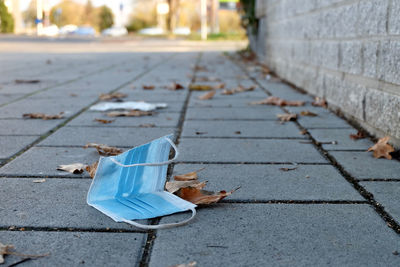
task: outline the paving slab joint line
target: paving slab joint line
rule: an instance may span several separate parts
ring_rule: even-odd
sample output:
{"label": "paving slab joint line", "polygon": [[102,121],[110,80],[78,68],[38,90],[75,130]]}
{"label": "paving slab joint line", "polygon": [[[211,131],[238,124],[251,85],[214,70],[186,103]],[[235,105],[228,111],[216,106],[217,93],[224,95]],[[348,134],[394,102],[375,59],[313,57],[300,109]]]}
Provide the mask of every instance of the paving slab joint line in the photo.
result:
{"label": "paving slab joint line", "polygon": [[221,203],[238,204],[298,204],[302,205],[323,204],[355,204],[363,204],[370,205],[369,201],[364,200],[366,201],[359,200],[361,201],[353,200],[250,200],[252,199],[246,200],[233,200],[225,199],[219,202]]}
{"label": "paving slab joint line", "polygon": [[212,164],[221,165],[226,164],[247,165],[331,165],[331,163],[326,162],[233,162],[207,161],[177,161],[174,163],[179,164]]}
{"label": "paving slab joint line", "polygon": [[[324,158],[326,158],[357,191],[360,195],[366,199],[375,210],[382,219],[386,222],[387,226],[400,235],[400,224],[388,213],[382,205],[375,200],[373,194],[368,191],[358,183],[358,181],[353,177],[336,161],[334,157],[330,155],[328,151],[323,148],[313,137],[308,131],[305,133],[312,141],[314,145]],[[249,76],[247,71],[242,64],[240,64],[236,61],[231,58],[229,59],[241,68],[244,73],[252,79],[255,83],[259,85],[261,89],[265,91],[269,95],[273,95],[269,91],[262,86],[254,77]],[[344,118],[348,123],[358,130],[365,131],[358,125],[354,125],[354,122],[351,122]],[[300,88],[298,88],[292,84],[287,81],[283,80],[281,81],[287,84],[293,88],[293,89],[301,92]],[[298,121],[294,121],[300,130],[307,130],[306,128],[301,125]],[[283,107],[280,108],[289,114],[289,111]],[[338,116],[343,118],[338,112],[333,112]],[[369,139],[373,140],[372,138]]]}
{"label": "paving slab joint line", "polygon": [[40,178],[47,179],[76,179],[87,180],[91,180],[93,179],[87,176],[80,176],[77,174],[76,176],[68,175],[63,176],[51,175],[36,175],[38,176],[28,175],[10,174],[1,174],[0,177],[0,179],[12,178],[16,179],[17,178],[23,178],[36,179]]}
{"label": "paving slab joint line", "polygon": [[[140,260],[137,266],[141,267],[145,267],[149,266],[149,264],[154,243],[157,236],[157,230],[151,230],[148,234],[147,238],[146,243],[143,249]],[[189,90],[184,103],[180,116],[178,124],[176,128],[174,141],[177,146],[180,142],[180,139],[182,131],[184,121],[185,121],[186,114],[188,107],[191,95],[191,91]],[[202,53],[199,53],[198,57],[197,57],[193,74],[191,82],[194,82],[196,78],[196,73],[195,68],[198,66],[202,56]],[[168,165],[167,176],[168,180],[172,176],[173,170],[175,163]],[[151,220],[151,225],[156,225],[160,223],[161,218],[156,218]]]}
{"label": "paving slab joint line", "polygon": [[233,137],[213,136],[204,136],[198,135],[200,136],[182,136],[183,138],[192,139],[244,139],[263,140],[298,140],[302,141],[309,140],[305,137],[245,137],[237,136]]}
{"label": "paving slab joint line", "polygon": [[370,178],[356,179],[356,181],[361,182],[400,182],[400,177],[398,178]]}
{"label": "paving slab joint line", "polygon": [[147,233],[150,231],[148,231],[137,229],[132,228],[132,230],[124,229],[105,229],[107,228],[99,229],[84,228],[70,227],[39,227],[25,226],[21,226],[11,225],[13,226],[4,227],[0,227],[0,234],[2,230],[3,231],[25,232],[29,231],[54,232],[93,232],[98,233],[96,232],[103,233]]}
{"label": "paving slab joint line", "polygon": [[[52,134],[58,130],[63,127],[69,122],[87,110],[93,105],[101,101],[99,100],[101,99],[96,99],[96,100],[87,106],[83,108],[72,116],[65,120],[60,124],[56,126],[47,132],[46,134],[42,135],[37,139],[33,142],[16,153],[4,161],[0,163],[0,168],[22,154],[32,147],[39,143]],[[176,55],[177,54],[172,54],[170,57],[165,60],[159,62],[155,64],[150,68],[149,68],[137,75],[132,79],[120,85],[114,89],[109,92],[109,93],[113,93],[119,90],[125,86],[129,84],[138,79],[149,72],[168,61],[168,60]]]}

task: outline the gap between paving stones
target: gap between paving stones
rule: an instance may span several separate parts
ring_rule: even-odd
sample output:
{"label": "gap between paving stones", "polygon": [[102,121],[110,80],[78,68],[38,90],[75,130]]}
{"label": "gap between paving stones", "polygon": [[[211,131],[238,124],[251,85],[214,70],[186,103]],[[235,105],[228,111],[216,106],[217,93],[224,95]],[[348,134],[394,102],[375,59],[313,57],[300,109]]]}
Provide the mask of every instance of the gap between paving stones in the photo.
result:
{"label": "gap between paving stones", "polygon": [[[378,214],[386,223],[389,228],[390,228],[398,234],[400,234],[400,224],[394,220],[394,219],[385,209],[382,205],[375,200],[373,195],[362,186],[358,182],[358,180],[351,176],[329,153],[326,149],[322,148],[321,144],[315,140],[315,138],[307,131],[306,135],[311,139],[314,146],[321,154],[325,158],[337,169],[340,173],[355,189],[361,196],[365,198]],[[243,66],[232,59],[228,57],[232,62],[240,67],[258,86],[270,96],[273,94],[270,92],[259,83],[256,78],[252,77],[248,75],[247,71]],[[290,86],[295,90],[302,92],[303,91],[294,86],[286,81],[282,80],[282,81]],[[298,121],[294,121],[300,130],[307,130],[307,128],[303,127]],[[286,113],[290,113],[286,108],[282,107],[280,108]],[[348,121],[344,118],[349,124],[353,126],[353,124]]]}
{"label": "gap between paving stones", "polygon": [[[93,105],[101,101],[97,99],[87,106],[83,108],[78,112],[74,115],[63,121],[62,123],[55,127],[45,134],[40,136],[38,139],[14,155],[7,159],[3,159],[4,161],[0,163],[0,168],[28,150],[30,148],[34,146],[42,141],[55,132],[59,129],[63,127],[69,122],[87,110]],[[173,54],[164,60],[158,62],[151,67],[145,70],[137,75],[132,79],[118,86],[114,89],[108,92],[113,93],[119,90],[148,73],[152,71],[159,66],[163,64],[175,56],[177,54]],[[104,70],[98,71],[99,73],[106,70],[119,65],[116,63],[108,68]],[[69,82],[81,79],[82,77],[73,80]],[[95,72],[91,74],[98,73]],[[87,75],[83,77],[87,77]],[[46,89],[48,90],[52,88]],[[14,101],[15,102],[18,100]]]}
{"label": "gap between paving stones", "polygon": [[[146,242],[142,252],[142,256],[140,260],[136,265],[141,267],[144,266],[148,266],[151,256],[152,249],[155,241],[157,237],[157,230],[149,230],[147,236]],[[182,133],[182,130],[189,103],[190,98],[192,92],[189,90],[184,103],[179,120],[175,133],[174,143],[178,146],[180,142],[180,138]],[[191,81],[193,83],[196,79],[196,70],[199,65],[200,61],[201,61],[202,53],[199,53],[193,69],[193,73]],[[168,165],[167,174],[167,180],[169,180],[172,174],[175,163]],[[156,225],[160,223],[161,218],[157,218],[150,220],[150,225]]]}

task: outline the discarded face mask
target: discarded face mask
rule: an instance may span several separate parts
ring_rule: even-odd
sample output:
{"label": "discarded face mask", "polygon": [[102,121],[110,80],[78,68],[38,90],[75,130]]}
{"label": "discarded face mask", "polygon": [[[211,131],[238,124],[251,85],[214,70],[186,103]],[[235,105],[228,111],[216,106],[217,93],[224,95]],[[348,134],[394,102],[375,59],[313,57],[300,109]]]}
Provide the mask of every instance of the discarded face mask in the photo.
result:
{"label": "discarded face mask", "polygon": [[[151,142],[134,148],[116,156],[108,157],[100,157],[96,173],[88,193],[87,200],[88,205],[92,206],[113,219],[115,222],[124,222],[143,229],[160,229],[183,225],[192,220],[196,214],[195,205],[172,194],[164,190],[166,179],[167,165],[176,159],[179,153],[175,145],[171,140],[172,135],[168,135],[155,140]],[[154,225],[143,225],[131,220],[148,219],[186,211],[192,211],[192,215],[190,218],[178,223]],[[175,151],[175,158],[168,160],[169,152],[172,145]]]}

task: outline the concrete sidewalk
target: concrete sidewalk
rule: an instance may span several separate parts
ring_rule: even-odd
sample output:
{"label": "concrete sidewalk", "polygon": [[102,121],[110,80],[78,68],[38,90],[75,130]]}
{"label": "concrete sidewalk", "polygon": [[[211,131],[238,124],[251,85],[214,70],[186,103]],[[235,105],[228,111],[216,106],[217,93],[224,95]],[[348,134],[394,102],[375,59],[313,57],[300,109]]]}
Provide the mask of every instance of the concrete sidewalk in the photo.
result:
{"label": "concrete sidewalk", "polygon": [[[36,52],[30,55],[0,54],[0,234],[0,243],[14,245],[17,251],[24,254],[50,254],[50,256],[24,262],[21,266],[168,266],[196,261],[198,266],[396,266],[400,264],[400,199],[400,166],[397,160],[374,159],[366,150],[374,143],[370,139],[350,140],[349,134],[358,132],[351,125],[326,109],[312,106],[312,97],[301,93],[281,82],[262,78],[258,66],[234,60],[220,52],[90,53],[43,54]],[[181,154],[176,163],[170,168],[169,176],[205,168],[199,175],[200,181],[208,180],[207,190],[231,190],[241,185],[240,190],[217,204],[199,209],[195,220],[187,225],[171,229],[145,232],[123,223],[117,223],[86,204],[86,196],[91,180],[87,173],[77,175],[55,170],[59,164],[79,163],[91,164],[100,157],[94,150],[81,148],[88,142],[102,143],[127,149],[141,144],[173,132]],[[134,118],[119,117],[111,124],[99,124],[94,118],[107,119],[103,113],[88,111],[89,107],[98,102],[99,93],[119,92],[129,94],[124,100],[139,100],[168,103],[168,108],[158,111],[156,115]],[[212,100],[198,100],[200,93],[187,90],[189,82],[200,82],[201,77],[219,78],[229,90],[240,85],[256,85],[256,90],[229,95],[216,94]],[[248,105],[253,101],[261,100],[271,95],[291,100],[305,100],[306,107],[280,107],[264,105]],[[282,124],[277,121],[276,114],[309,110],[319,115],[315,117],[300,116],[298,120]],[[55,114],[63,111],[66,118],[59,120],[22,120],[22,114],[32,112]],[[149,221],[154,224],[177,221],[187,218],[190,214],[179,214]],[[185,90],[172,91],[163,88],[174,81],[186,86]],[[40,79],[37,84],[15,84],[15,79]],[[4,266],[20,261],[21,257],[8,255]],[[155,90],[143,90],[141,85],[155,85]],[[193,66],[205,66],[207,71],[195,71]],[[47,180],[42,183],[32,182],[43,178]],[[283,172],[285,167],[297,169]],[[151,129],[143,124],[155,124]]]}

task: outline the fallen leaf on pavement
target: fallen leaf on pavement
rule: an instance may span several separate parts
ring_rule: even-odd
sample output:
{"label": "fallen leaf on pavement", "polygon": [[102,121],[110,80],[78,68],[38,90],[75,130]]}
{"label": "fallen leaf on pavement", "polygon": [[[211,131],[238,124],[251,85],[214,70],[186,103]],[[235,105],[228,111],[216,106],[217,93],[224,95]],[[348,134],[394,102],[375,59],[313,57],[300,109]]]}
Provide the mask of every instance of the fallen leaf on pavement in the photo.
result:
{"label": "fallen leaf on pavement", "polygon": [[114,122],[114,120],[111,120],[101,119],[96,118],[93,120],[103,124],[108,124]]}
{"label": "fallen leaf on pavement", "polygon": [[72,163],[74,164],[60,165],[57,168],[57,170],[69,172],[75,174],[81,174],[85,169],[87,165],[80,163]]}
{"label": "fallen leaf on pavement", "polygon": [[234,192],[239,188],[233,190],[229,192],[223,191],[217,192],[217,193],[191,187],[185,187],[187,188],[182,188],[178,191],[176,193],[177,196],[181,197],[181,198],[198,205],[205,204],[212,204],[217,202],[230,195]]}
{"label": "fallen leaf on pavement", "polygon": [[197,262],[195,261],[185,264],[180,264],[172,266],[169,267],[195,267],[197,266]]}
{"label": "fallen leaf on pavement", "polygon": [[156,87],[153,85],[144,85],[141,87],[145,90],[152,90]]}
{"label": "fallen leaf on pavement", "polygon": [[207,91],[214,90],[214,87],[210,85],[200,84],[190,84],[189,87],[190,90],[195,91]]}
{"label": "fallen leaf on pavement", "polygon": [[115,93],[106,94],[102,93],[101,95],[100,93],[99,99],[104,101],[116,99],[119,99],[127,97],[127,94],[120,93],[118,92],[113,92]]}
{"label": "fallen leaf on pavement", "polygon": [[191,172],[179,175],[176,175],[172,178],[177,181],[185,181],[194,180],[198,179],[198,172],[199,172],[205,169],[206,168],[201,168],[201,169]]}
{"label": "fallen leaf on pavement", "polygon": [[34,79],[16,79],[15,82],[17,84],[35,84],[40,82],[40,80]]}
{"label": "fallen leaf on pavement", "polygon": [[300,134],[304,135],[308,133],[308,131],[304,129],[305,130],[300,131]]}
{"label": "fallen leaf on pavement", "polygon": [[94,178],[98,165],[98,161],[95,162],[91,165],[87,165],[85,169],[89,174],[91,178]]}
{"label": "fallen leaf on pavement", "polygon": [[166,182],[165,188],[168,192],[173,193],[174,193],[181,189],[181,188],[185,188],[189,187],[199,189],[203,189],[206,185],[207,181],[201,182],[200,182],[197,180],[193,180],[189,181],[176,181]]}
{"label": "fallen leaf on pavement", "polygon": [[229,90],[227,89],[222,91],[221,94],[227,95],[231,95],[237,93],[243,92],[252,91],[256,88],[254,85],[246,87],[242,85],[239,85],[237,88]]}
{"label": "fallen leaf on pavement", "polygon": [[393,157],[389,154],[392,152],[394,152],[394,148],[389,144],[387,144],[390,138],[389,136],[385,136],[385,137],[379,139],[377,143],[373,146],[371,147],[367,150],[368,152],[373,151],[373,155],[375,158],[379,158],[383,157],[390,160]]}
{"label": "fallen leaf on pavement", "polygon": [[12,245],[5,245],[0,242],[0,264],[3,264],[4,262],[4,256],[9,254],[11,249],[14,249],[14,246]]}
{"label": "fallen leaf on pavement", "polygon": [[174,82],[170,85],[166,87],[168,88],[167,89],[175,91],[175,90],[179,90],[184,89],[184,86],[178,83]]}
{"label": "fallen leaf on pavement", "polygon": [[267,105],[286,106],[302,106],[306,103],[303,101],[290,101],[282,99],[278,97],[272,96],[269,97],[260,101],[251,102],[250,104],[253,105]]}
{"label": "fallen leaf on pavement", "polygon": [[56,119],[60,119],[64,118],[63,113],[64,112],[62,112],[57,115],[49,115],[42,113],[29,113],[23,114],[23,118],[37,119],[50,120]]}
{"label": "fallen leaf on pavement", "polygon": [[281,122],[294,121],[297,119],[297,114],[290,113],[288,114],[277,114],[278,119],[279,118]]}
{"label": "fallen leaf on pavement", "polygon": [[296,170],[298,167],[289,168],[285,167],[281,168],[279,168],[279,170],[287,172],[288,171]]}
{"label": "fallen leaf on pavement", "polygon": [[127,111],[114,111],[107,113],[107,116],[112,117],[135,117],[146,116],[150,116],[154,114],[154,112],[148,111],[134,110],[131,110]]}
{"label": "fallen leaf on pavement", "polygon": [[225,88],[225,83],[219,83],[215,85],[212,87],[215,89],[221,89]]}
{"label": "fallen leaf on pavement", "polygon": [[42,183],[46,182],[46,179],[36,179],[38,180],[34,180],[31,182],[36,183]]}
{"label": "fallen leaf on pavement", "polygon": [[314,117],[319,115],[308,110],[303,110],[305,111],[301,111],[300,114],[302,116],[310,116]]}
{"label": "fallen leaf on pavement", "polygon": [[314,106],[318,106],[326,108],[327,107],[327,103],[325,99],[317,97],[316,97],[314,102],[312,102],[313,107]]}
{"label": "fallen leaf on pavement", "polygon": [[208,71],[208,69],[204,66],[200,66],[198,65],[194,67],[193,70],[196,71]]}
{"label": "fallen leaf on pavement", "polygon": [[224,90],[220,93],[223,95],[233,95],[235,92],[233,88],[233,90],[227,89]]}
{"label": "fallen leaf on pavement", "polygon": [[209,100],[213,98],[216,92],[217,91],[213,91],[206,93],[198,97],[199,100]]}
{"label": "fallen leaf on pavement", "polygon": [[354,140],[362,139],[366,138],[365,134],[363,132],[359,131],[355,134],[350,134],[349,137]]}
{"label": "fallen leaf on pavement", "polygon": [[143,124],[140,124],[139,127],[146,128],[151,128],[155,127],[155,124],[151,123],[147,123]]}
{"label": "fallen leaf on pavement", "polygon": [[202,76],[198,76],[200,77],[196,77],[195,80],[201,82],[217,82],[222,81],[218,78],[214,77]]}
{"label": "fallen leaf on pavement", "polygon": [[[82,147],[86,149],[90,147],[95,148],[97,148],[96,149],[100,155],[105,156],[113,156],[121,154],[123,151],[123,150],[118,148],[109,146],[104,144],[90,143],[89,143]],[[85,166],[86,168],[86,165]]]}

